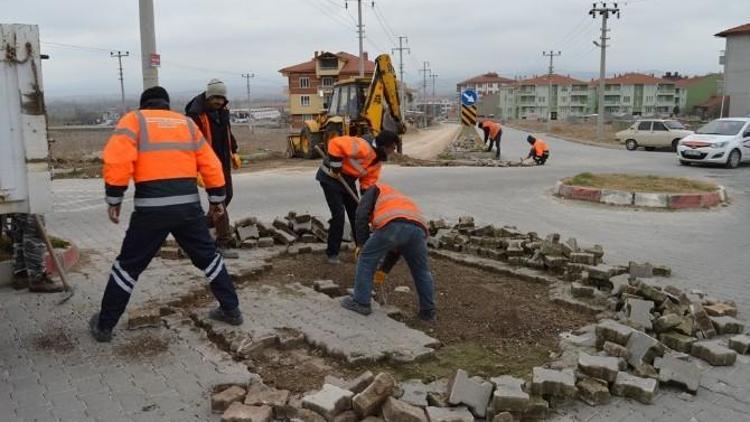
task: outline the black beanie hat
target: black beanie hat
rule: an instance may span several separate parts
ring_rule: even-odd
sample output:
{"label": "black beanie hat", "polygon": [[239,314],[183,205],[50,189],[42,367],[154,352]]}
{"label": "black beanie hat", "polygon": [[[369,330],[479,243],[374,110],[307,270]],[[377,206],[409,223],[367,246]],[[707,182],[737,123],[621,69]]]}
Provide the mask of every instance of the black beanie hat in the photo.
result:
{"label": "black beanie hat", "polygon": [[152,100],[163,100],[169,103],[170,101],[168,93],[163,87],[159,86],[155,86],[147,89],[142,92],[140,99],[140,107],[143,108],[146,104],[148,102]]}
{"label": "black beanie hat", "polygon": [[537,139],[534,136],[530,135],[528,135],[527,140],[528,143],[532,143]]}
{"label": "black beanie hat", "polygon": [[375,140],[376,147],[381,148],[393,145],[397,145],[399,142],[399,138],[397,134],[391,131],[383,130],[377,136]]}

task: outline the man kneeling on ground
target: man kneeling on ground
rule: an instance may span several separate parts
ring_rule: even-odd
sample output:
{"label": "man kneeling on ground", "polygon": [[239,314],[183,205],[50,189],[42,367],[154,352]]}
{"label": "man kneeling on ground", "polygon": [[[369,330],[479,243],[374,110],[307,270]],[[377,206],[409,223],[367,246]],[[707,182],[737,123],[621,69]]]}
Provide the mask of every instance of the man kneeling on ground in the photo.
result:
{"label": "man kneeling on ground", "polygon": [[537,165],[544,165],[549,157],[549,148],[547,144],[542,139],[538,139],[531,135],[527,136],[527,141],[531,146],[531,148],[527,158],[532,158]]}
{"label": "man kneeling on ground", "polygon": [[[356,211],[356,231],[355,236],[357,247],[361,252],[357,261],[354,290],[353,295],[343,298],[341,304],[345,308],[364,315],[370,315],[371,309],[372,283],[379,263],[386,257],[378,273],[382,277],[402,255],[408,265],[414,281],[419,300],[419,318],[424,321],[433,322],[437,319],[434,298],[434,281],[428,265],[426,239],[428,234],[426,222],[419,208],[410,198],[385,183],[377,183],[365,192]],[[370,237],[370,224],[375,232]]]}

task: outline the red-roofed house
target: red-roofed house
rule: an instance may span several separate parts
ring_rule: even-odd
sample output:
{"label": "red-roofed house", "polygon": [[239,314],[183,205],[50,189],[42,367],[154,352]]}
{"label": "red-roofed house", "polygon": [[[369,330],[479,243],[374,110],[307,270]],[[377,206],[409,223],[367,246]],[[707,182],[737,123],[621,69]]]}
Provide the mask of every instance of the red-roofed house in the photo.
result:
{"label": "red-roofed house", "polygon": [[473,77],[457,84],[457,92],[461,92],[467,89],[471,89],[478,93],[480,97],[486,95],[498,93],[501,87],[514,83],[514,80],[500,76],[496,73],[491,72]]}
{"label": "red-roofed house", "polygon": [[750,116],[750,23],[727,29],[715,35],[726,39],[726,45],[724,59],[724,92],[729,98],[729,111],[724,114],[730,117],[739,117]]}
{"label": "red-roofed house", "polygon": [[[311,60],[278,70],[284,77],[288,78],[289,111],[292,125],[295,129],[301,128],[304,120],[310,119],[322,110],[325,104],[329,103],[330,97],[334,84],[341,80],[359,76],[359,57],[345,52],[332,53],[331,52],[316,52]],[[371,78],[375,67],[375,63],[367,59],[367,53],[365,53],[365,77]]]}

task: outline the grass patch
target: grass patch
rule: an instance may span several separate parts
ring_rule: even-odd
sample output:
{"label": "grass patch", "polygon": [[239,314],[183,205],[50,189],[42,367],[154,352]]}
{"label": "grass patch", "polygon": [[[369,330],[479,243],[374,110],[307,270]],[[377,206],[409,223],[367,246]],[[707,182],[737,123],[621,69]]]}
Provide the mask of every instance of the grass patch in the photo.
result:
{"label": "grass patch", "polygon": [[637,192],[674,193],[684,193],[711,192],[717,190],[718,186],[712,183],[698,181],[682,178],[668,177],[664,177],[652,175],[642,175],[620,174],[616,173],[608,174],[595,174],[586,172],[564,180],[563,183],[568,185]]}

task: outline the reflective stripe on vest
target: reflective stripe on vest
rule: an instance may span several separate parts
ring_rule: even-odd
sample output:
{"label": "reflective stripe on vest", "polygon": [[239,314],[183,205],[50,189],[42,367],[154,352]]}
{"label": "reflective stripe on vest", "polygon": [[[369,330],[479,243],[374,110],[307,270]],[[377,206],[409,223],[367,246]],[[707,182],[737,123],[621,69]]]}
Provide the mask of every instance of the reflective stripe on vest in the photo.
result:
{"label": "reflective stripe on vest", "polygon": [[[187,142],[176,140],[164,140],[157,142],[151,142],[148,129],[148,123],[144,115],[139,111],[135,111],[139,124],[140,135],[138,138],[138,147],[140,152],[163,151],[198,151],[206,141],[203,139],[197,140],[195,129],[191,124],[192,122],[186,117],[184,118],[191,134],[191,142]],[[163,123],[176,124],[173,122],[179,122],[181,119],[165,118],[153,118],[153,120],[158,120]]]}
{"label": "reflective stripe on vest", "polygon": [[113,135],[123,135],[128,137],[134,141],[135,142],[139,141],[138,140],[137,134],[131,130],[126,128],[118,128],[113,131]]}
{"label": "reflective stripe on vest", "polygon": [[360,151],[359,143],[356,138],[351,138],[352,143],[352,147],[351,156],[347,158],[350,165],[359,173],[360,177],[366,175],[367,171],[364,166],[361,160],[356,158]]}
{"label": "reflective stripe on vest", "polygon": [[134,197],[134,206],[139,207],[159,207],[164,206],[188,204],[201,201],[199,196],[196,192],[195,194],[181,195],[163,197],[143,198]]}

